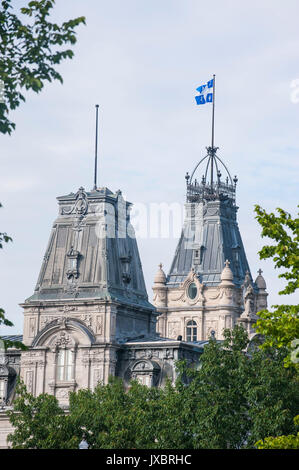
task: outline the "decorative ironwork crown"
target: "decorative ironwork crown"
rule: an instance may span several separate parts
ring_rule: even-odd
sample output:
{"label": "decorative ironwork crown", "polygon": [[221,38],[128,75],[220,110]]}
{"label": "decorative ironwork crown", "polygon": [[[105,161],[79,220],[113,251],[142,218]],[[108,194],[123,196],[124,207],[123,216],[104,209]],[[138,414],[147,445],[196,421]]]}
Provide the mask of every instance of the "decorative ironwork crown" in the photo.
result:
{"label": "decorative ironwork crown", "polygon": [[[217,200],[231,199],[235,205],[236,186],[238,179],[235,175],[233,180],[226,166],[217,154],[218,147],[207,147],[207,155],[202,159],[199,162],[195,167],[190,177],[188,172],[185,177],[187,188],[187,202],[201,202],[205,200]],[[200,182],[194,177],[197,170],[207,158],[207,163]],[[226,173],[226,177],[225,181],[220,180],[222,175],[220,169],[221,164]]]}

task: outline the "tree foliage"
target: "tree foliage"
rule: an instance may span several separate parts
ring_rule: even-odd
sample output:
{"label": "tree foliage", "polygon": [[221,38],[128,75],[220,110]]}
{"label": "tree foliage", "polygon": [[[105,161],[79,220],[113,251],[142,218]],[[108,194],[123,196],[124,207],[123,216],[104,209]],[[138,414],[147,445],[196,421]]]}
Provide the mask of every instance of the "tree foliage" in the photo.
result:
{"label": "tree foliage", "polygon": [[119,378],[111,378],[107,385],[100,384],[93,390],[81,390],[71,393],[69,409],[66,415],[62,413],[55,398],[45,394],[34,398],[21,385],[10,418],[15,430],[9,438],[13,448],[77,448],[84,434],[91,448],[128,449],[144,448],[149,449],[201,449],[254,448],[257,441],[263,441],[271,435],[294,434],[295,428],[292,417],[298,413],[299,405],[298,381],[295,369],[283,367],[284,350],[255,350],[250,356],[243,352],[249,341],[243,327],[237,327],[232,331],[226,329],[224,344],[211,339],[205,349],[198,368],[189,368],[184,362],[178,363],[178,377],[174,385],[168,382],[164,388],[149,388],[133,381],[127,391]]}
{"label": "tree foliage", "polygon": [[[60,25],[49,21],[48,18],[56,0],[29,1],[27,5],[20,9],[21,15],[17,15],[12,11],[11,0],[4,0],[1,2],[0,19],[0,82],[3,88],[2,93],[3,99],[0,105],[0,132],[10,134],[15,128],[15,124],[9,118],[9,111],[15,109],[20,105],[21,101],[25,102],[25,97],[22,90],[31,90],[37,93],[41,91],[46,81],[59,80],[62,84],[63,80],[56,67],[62,60],[73,57],[74,53],[70,48],[65,48],[66,45],[74,45],[76,41],[76,27],[85,22],[85,17],[80,17],[66,21]],[[28,17],[29,23],[22,22],[22,16]]]}
{"label": "tree foliage", "polygon": [[[295,435],[291,435],[275,437],[268,437],[263,440],[257,441],[256,445],[258,449],[299,449],[299,432]],[[297,428],[299,428],[299,414],[294,419],[294,423]]]}
{"label": "tree foliage", "polygon": [[[2,325],[11,327],[13,324],[11,321],[6,318],[4,309],[0,308],[0,327]],[[26,349],[22,342],[16,341],[5,340],[4,342],[4,346],[5,348],[10,347],[14,347],[24,349]],[[7,243],[12,241],[12,238],[5,233],[1,232],[3,233],[0,233],[0,249],[3,249],[3,243]],[[2,205],[0,202],[0,207],[1,209]]]}
{"label": "tree foliage", "polygon": [[7,413],[14,428],[14,432],[8,436],[8,441],[10,441],[14,449],[48,449],[53,448],[58,449],[72,447],[72,430],[69,425],[70,421],[58,404],[57,400],[54,396],[46,394],[42,394],[37,397],[33,397],[30,393],[28,393],[24,384],[20,382],[17,387],[17,397],[14,402],[14,411],[8,411]]}
{"label": "tree foliage", "polygon": [[[75,28],[80,24],[85,22],[85,18],[81,17],[66,21],[59,25],[48,21],[48,17],[55,3],[55,0],[30,1],[26,6],[20,9],[20,13],[29,19],[30,24],[25,24],[13,11],[10,0],[2,0],[1,4],[0,17],[0,132],[4,134],[10,134],[16,125],[9,119],[9,111],[15,109],[20,105],[21,101],[25,102],[25,97],[21,91],[24,89],[38,92],[42,90],[45,81],[59,80],[62,84],[62,77],[55,68],[63,59],[72,58],[74,53],[70,48],[62,49],[66,45],[76,43],[76,35]],[[0,308],[0,325],[13,326],[12,322],[6,318],[4,309]],[[0,250],[4,244],[13,240],[6,232],[0,232]],[[25,350],[25,346],[21,342],[5,340],[5,347],[18,347]]]}
{"label": "tree foliage", "polygon": [[290,294],[299,288],[299,218],[292,218],[292,216],[281,208],[277,208],[278,216],[272,213],[269,214],[258,205],[255,206],[256,218],[262,228],[262,237],[268,237],[276,242],[271,245],[266,245],[259,251],[260,259],[267,259],[272,258],[275,264],[275,268],[286,268],[286,271],[278,275],[279,278],[283,278],[288,281],[286,287],[278,294]]}
{"label": "tree foliage", "polygon": [[[273,244],[263,246],[259,253],[261,259],[267,259],[272,258],[275,264],[275,268],[285,268],[286,270],[278,275],[279,278],[284,278],[287,282],[285,288],[278,293],[281,295],[294,293],[299,287],[299,218],[294,218],[288,213],[280,208],[277,209],[278,215],[271,213],[269,214],[257,204],[255,207],[256,217],[262,228],[262,237],[267,237],[273,240]],[[299,359],[299,350],[298,346],[299,334],[299,304],[295,305],[273,305],[274,311],[263,310],[258,313],[259,318],[256,324],[256,331],[265,337],[264,347],[273,347],[278,348],[287,347],[289,352],[285,360],[285,365],[288,366],[294,365],[298,367]]]}

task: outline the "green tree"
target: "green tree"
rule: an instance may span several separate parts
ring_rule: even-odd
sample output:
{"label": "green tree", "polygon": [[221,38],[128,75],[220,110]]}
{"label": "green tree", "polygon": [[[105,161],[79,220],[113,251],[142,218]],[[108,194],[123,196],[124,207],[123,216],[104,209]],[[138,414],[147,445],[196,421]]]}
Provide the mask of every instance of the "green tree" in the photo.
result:
{"label": "green tree", "polygon": [[241,448],[246,447],[253,448],[256,441],[277,432],[293,431],[292,417],[298,408],[299,404],[298,384],[295,371],[286,369],[282,366],[284,357],[282,349],[279,354],[271,349],[264,351],[257,349],[250,354],[243,353],[249,342],[247,334],[242,327],[237,326],[232,330],[225,330],[223,343],[210,341],[202,356],[200,371],[193,372],[192,387],[197,394],[198,404],[195,412],[193,432],[195,437],[193,448]]}
{"label": "green tree", "polygon": [[[76,41],[75,27],[85,22],[85,18],[81,17],[66,21],[60,25],[47,21],[56,0],[30,1],[26,6],[20,9],[20,13],[29,18],[31,24],[26,24],[12,11],[11,0],[5,0],[1,2],[0,19],[0,132],[4,134],[10,134],[15,127],[15,123],[11,122],[9,118],[10,110],[16,109],[25,98],[21,91],[25,89],[40,93],[46,81],[59,80],[62,84],[63,80],[56,67],[62,60],[73,57],[73,52],[70,48],[62,49],[66,44],[74,45]],[[0,308],[0,325],[13,326],[12,322],[6,318],[4,309]],[[13,240],[4,232],[0,232],[0,249],[3,248],[3,244]],[[24,348],[23,343],[5,340],[6,347],[12,346]]]}
{"label": "green tree", "polygon": [[[0,107],[0,132],[4,134],[13,132],[15,125],[9,118],[9,111],[16,109],[25,98],[22,89],[31,90],[37,93],[41,91],[46,81],[59,80],[62,84],[63,80],[56,67],[62,60],[73,57],[74,53],[70,48],[64,48],[65,45],[73,45],[77,42],[75,28],[85,22],[85,17],[80,17],[63,22],[61,25],[50,22],[48,18],[56,0],[49,0],[31,1],[25,6],[20,9],[21,15],[17,15],[12,11],[11,0],[4,0],[1,2],[0,19],[0,84],[2,89],[0,94],[1,98]],[[22,22],[22,16],[29,18],[29,23]]]}
{"label": "green tree", "polygon": [[[288,213],[279,207],[277,210],[278,215],[271,213],[269,214],[257,204],[255,207],[256,217],[262,228],[262,237],[268,237],[275,242],[271,245],[267,245],[263,247],[259,253],[261,259],[267,259],[272,258],[275,264],[275,268],[285,268],[286,272],[280,273],[278,277],[286,279],[287,283],[284,289],[278,293],[281,295],[294,293],[299,287],[299,218],[294,218]],[[255,326],[257,332],[263,335],[265,339],[263,348],[273,347],[287,350],[287,354],[284,360],[285,367],[293,367],[299,370],[299,304],[295,305],[273,305],[274,311],[263,310],[258,313],[259,318]],[[281,448],[279,449],[299,448],[299,434],[284,435],[278,423],[278,429],[273,430],[272,436],[267,437],[257,442],[256,446],[260,449]],[[299,421],[299,414],[294,419],[294,425],[298,427]],[[296,409],[294,414],[299,411]],[[271,437],[274,435],[278,437]]]}
{"label": "green tree", "polygon": [[[257,441],[256,445],[258,449],[299,449],[299,432],[295,435],[290,435],[275,437],[268,437],[263,440]],[[299,415],[294,418],[294,423],[297,428],[299,428]]]}
{"label": "green tree", "polygon": [[107,448],[114,449],[137,448],[150,448],[154,446],[154,430],[153,428],[158,421],[158,415],[155,411],[159,406],[161,402],[162,390],[143,386],[135,381],[132,381],[130,388],[126,391],[122,382],[119,378],[111,377],[107,385],[98,384],[94,392],[87,390],[80,390],[76,393],[70,393],[70,418],[79,435],[80,433],[80,426],[85,431],[89,445],[93,448]]}
{"label": "green tree", "polygon": [[[13,326],[12,322],[6,318],[4,309],[0,308],[0,328],[2,324],[3,325],[8,326]],[[23,349],[25,349],[25,347],[22,342],[6,340],[4,342],[4,346],[7,347],[15,347]],[[6,234],[8,233],[1,232],[0,235],[0,249],[3,249],[3,244],[6,243],[13,241],[11,237]],[[0,202],[0,207],[1,209],[2,205]]]}
{"label": "green tree", "polygon": [[73,430],[69,418],[59,406],[57,400],[54,396],[46,394],[42,394],[37,397],[33,397],[30,393],[28,393],[24,384],[20,382],[17,387],[17,396],[14,402],[14,411],[8,411],[7,413],[14,428],[14,432],[8,435],[8,441],[14,449],[49,449],[72,448],[79,442],[73,434]]}
{"label": "green tree", "polygon": [[[281,295],[294,293],[299,287],[299,218],[294,218],[288,213],[280,208],[277,209],[278,215],[271,213],[269,214],[257,204],[255,207],[256,217],[262,228],[262,237],[268,237],[275,242],[271,245],[266,245],[260,250],[259,254],[261,259],[267,259],[272,258],[275,264],[275,268],[285,268],[286,270],[277,276],[286,279],[287,283],[284,289],[278,293]],[[272,305],[273,311],[263,310],[258,313],[259,318],[256,324],[256,331],[265,337],[264,348],[270,347],[279,348],[285,347],[289,350],[285,360],[285,365],[288,366],[299,362],[299,305]]]}
{"label": "green tree", "polygon": [[188,368],[185,362],[178,364],[178,377],[174,386],[169,382],[162,388],[149,388],[133,381],[127,391],[119,378],[111,378],[107,385],[99,384],[94,391],[82,390],[70,394],[70,405],[68,414],[62,414],[54,397],[43,395],[33,399],[24,389],[19,390],[19,396],[11,413],[11,421],[15,429],[10,439],[14,448],[77,448],[84,432],[91,448],[154,449],[210,448],[215,449],[254,447],[257,441],[263,441],[271,435],[294,434],[296,429],[292,417],[298,412],[299,406],[298,380],[295,368],[283,368],[284,350],[255,350],[250,355],[243,353],[249,341],[243,327],[237,327],[232,331],[226,330],[224,343],[211,339],[202,354],[199,368]]}

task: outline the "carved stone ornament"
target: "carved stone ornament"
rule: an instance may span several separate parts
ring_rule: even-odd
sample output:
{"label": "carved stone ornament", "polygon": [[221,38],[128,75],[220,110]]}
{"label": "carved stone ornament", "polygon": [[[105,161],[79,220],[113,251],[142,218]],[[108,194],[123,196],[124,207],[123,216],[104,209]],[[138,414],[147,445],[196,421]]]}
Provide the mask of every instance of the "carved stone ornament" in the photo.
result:
{"label": "carved stone ornament", "polygon": [[[204,298],[203,297],[203,290],[204,286],[200,282],[196,273],[193,268],[192,268],[190,272],[180,288],[181,292],[179,296],[175,299],[172,296],[171,300],[181,300],[182,302],[186,302],[190,305],[193,305],[199,302],[203,302]],[[191,285],[191,284],[195,284],[197,290],[196,294],[194,298],[191,298],[189,294],[189,289]]]}
{"label": "carved stone ornament", "polygon": [[155,288],[155,292],[153,298],[154,301],[158,301],[165,302],[167,298],[166,288],[159,289]]}
{"label": "carved stone ornament", "polygon": [[139,362],[135,367],[134,369],[135,371],[139,371],[147,369],[147,363],[145,362]]}
{"label": "carved stone ornament", "polygon": [[71,277],[71,282],[68,282],[67,286],[64,289],[65,292],[71,294],[75,297],[79,294],[78,288],[78,284],[76,282],[72,282],[73,277],[72,279]]}
{"label": "carved stone ornament", "polygon": [[65,331],[61,331],[58,337],[55,341],[55,343],[54,343],[56,347],[67,347],[71,341],[69,335],[67,335]]}
{"label": "carved stone ornament", "polygon": [[226,287],[218,289],[220,290],[219,295],[219,299],[227,299],[233,301],[235,301],[235,293],[234,288]]}
{"label": "carved stone ornament", "polygon": [[87,195],[83,187],[80,187],[75,197],[76,197],[76,201],[74,205],[69,209],[65,207],[61,210],[62,215],[68,215],[72,214],[81,215],[81,216],[86,214],[88,209],[88,202]]}
{"label": "carved stone ornament", "polygon": [[173,359],[174,357],[174,353],[173,349],[170,349],[168,348],[164,350],[164,357],[167,359]]}
{"label": "carved stone ornament", "polygon": [[[66,323],[68,319],[68,317],[64,316],[42,316],[40,322],[40,328],[42,329],[47,325],[50,323],[55,322],[59,324],[64,326],[64,328],[66,327]],[[65,312],[69,311],[66,309],[65,311],[62,307],[57,310]],[[74,309],[77,309],[77,307],[74,307]]]}
{"label": "carved stone ornament", "polygon": [[176,339],[180,332],[180,323],[178,322],[169,322],[168,325],[168,337],[171,339]]}
{"label": "carved stone ornament", "polygon": [[92,327],[92,315],[88,314],[82,314],[80,317],[80,318],[83,323],[90,328]]}
{"label": "carved stone ornament", "polygon": [[68,269],[66,273],[67,278],[70,279],[77,279],[79,275],[78,266],[78,262],[80,254],[79,251],[75,250],[73,246],[72,245],[70,249],[67,253],[68,263]]}
{"label": "carved stone ornament", "polygon": [[65,388],[57,388],[56,391],[56,398],[59,399],[68,399],[69,395],[69,394],[72,390],[72,388],[67,388],[63,387]]}
{"label": "carved stone ornament", "polygon": [[72,311],[77,311],[78,309],[78,307],[77,306],[69,305],[64,305],[60,307],[59,306],[58,310],[63,312],[66,313]]}
{"label": "carved stone ornament", "polygon": [[255,315],[254,302],[254,291],[252,286],[250,283],[247,288],[244,297],[244,302],[245,310],[242,315],[242,318],[246,317],[250,318],[254,316]]}

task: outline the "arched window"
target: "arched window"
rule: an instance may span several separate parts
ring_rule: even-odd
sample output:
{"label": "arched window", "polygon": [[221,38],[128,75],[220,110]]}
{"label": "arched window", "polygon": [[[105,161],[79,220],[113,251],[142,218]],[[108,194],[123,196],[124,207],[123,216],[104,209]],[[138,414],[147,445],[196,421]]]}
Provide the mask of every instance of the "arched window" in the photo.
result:
{"label": "arched window", "polygon": [[187,322],[186,329],[186,340],[189,341],[197,341],[197,323],[193,320],[191,320]]}
{"label": "arched window", "polygon": [[69,349],[60,349],[58,353],[57,362],[57,380],[60,381],[69,381],[73,380],[73,354],[71,350]]}

